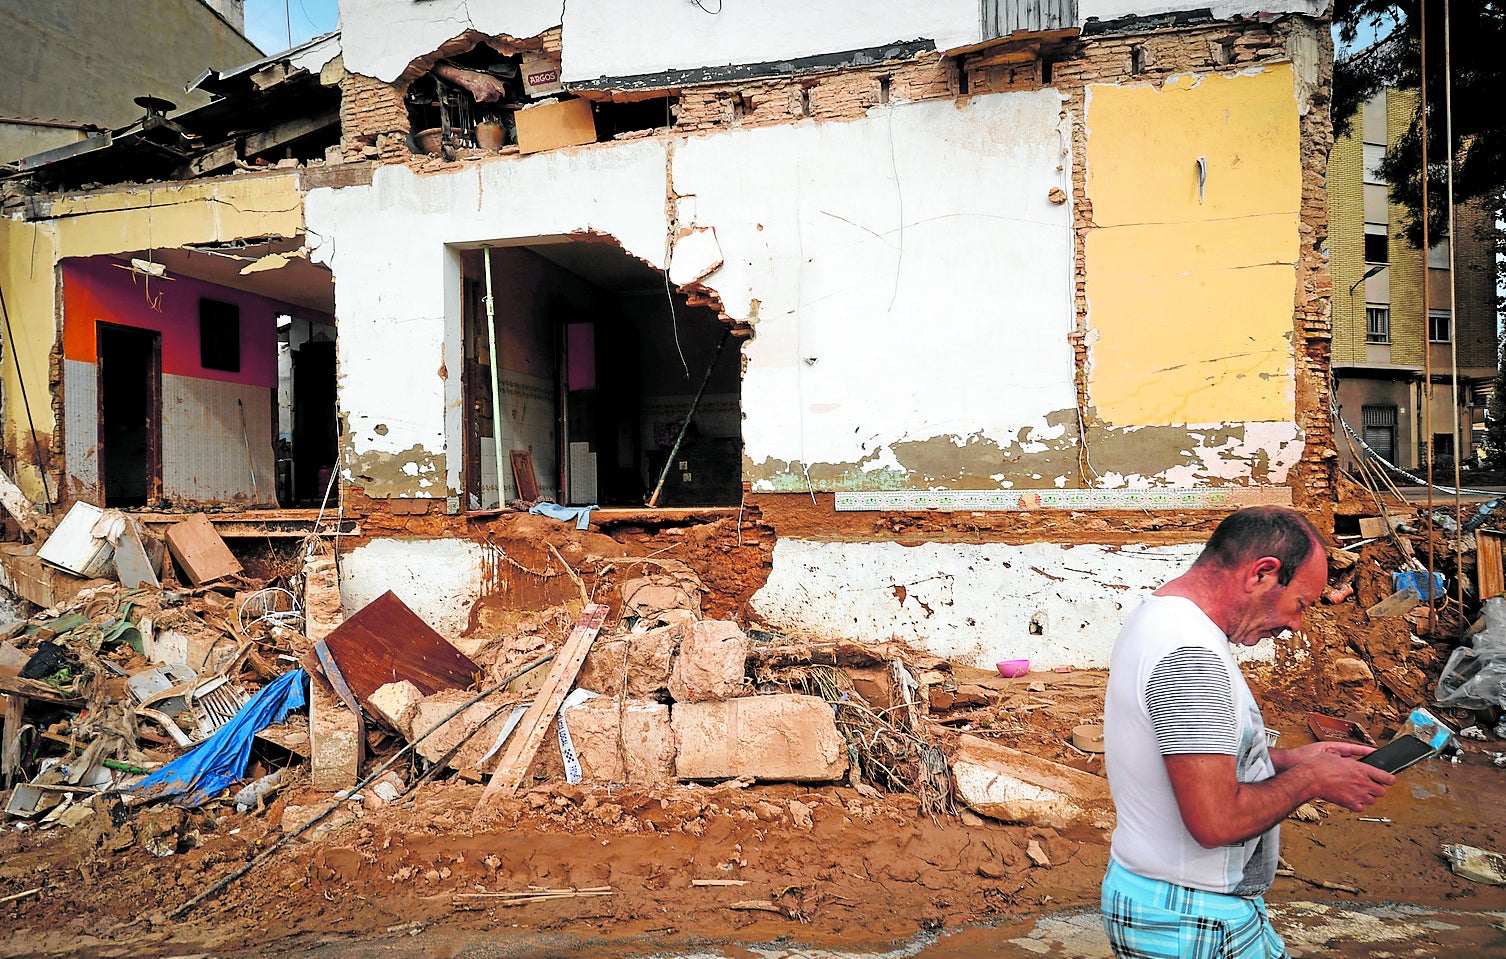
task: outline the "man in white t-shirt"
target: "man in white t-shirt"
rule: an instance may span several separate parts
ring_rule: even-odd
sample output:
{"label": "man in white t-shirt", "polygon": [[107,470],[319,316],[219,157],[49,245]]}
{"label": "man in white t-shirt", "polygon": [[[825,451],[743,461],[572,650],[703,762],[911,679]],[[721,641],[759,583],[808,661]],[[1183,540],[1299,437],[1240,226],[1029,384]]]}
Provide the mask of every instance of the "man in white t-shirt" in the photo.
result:
{"label": "man in white t-shirt", "polygon": [[1248,959],[1286,956],[1284,945],[1266,918],[1263,896],[1277,869],[1280,821],[1302,804],[1317,797],[1358,812],[1382,796],[1395,777],[1355,759],[1372,750],[1355,744],[1319,743],[1283,750],[1268,749],[1262,715],[1231,653],[1231,643],[1249,646],[1301,626],[1303,610],[1318,601],[1327,584],[1326,552],[1313,525],[1293,510],[1261,506],[1236,512],[1220,523],[1191,569],[1154,592],[1130,617],[1114,643],[1105,706],[1106,769],[1118,816],[1101,906],[1113,953],[1136,959],[1188,956]]}

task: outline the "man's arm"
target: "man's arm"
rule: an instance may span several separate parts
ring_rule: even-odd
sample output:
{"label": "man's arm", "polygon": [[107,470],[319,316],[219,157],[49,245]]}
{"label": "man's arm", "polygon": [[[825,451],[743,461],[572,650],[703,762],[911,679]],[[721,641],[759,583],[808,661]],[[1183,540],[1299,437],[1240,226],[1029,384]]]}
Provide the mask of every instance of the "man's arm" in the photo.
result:
{"label": "man's arm", "polygon": [[1322,744],[1341,748],[1286,750],[1281,758],[1278,775],[1257,783],[1238,783],[1234,756],[1217,754],[1174,754],[1163,757],[1184,825],[1199,844],[1210,849],[1254,838],[1285,818],[1298,806],[1317,797],[1359,812],[1382,796],[1395,777],[1379,769],[1353,760],[1346,744]]}

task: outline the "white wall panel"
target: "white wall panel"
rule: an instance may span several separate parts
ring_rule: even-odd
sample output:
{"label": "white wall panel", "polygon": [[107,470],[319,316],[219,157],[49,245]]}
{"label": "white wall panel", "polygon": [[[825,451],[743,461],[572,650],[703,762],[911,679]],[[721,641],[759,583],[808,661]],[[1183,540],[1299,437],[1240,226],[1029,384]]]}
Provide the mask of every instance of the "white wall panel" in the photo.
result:
{"label": "white wall panel", "polygon": [[[194,503],[214,502],[271,503],[274,497],[274,469],[271,426],[272,389],[183,376],[163,375],[163,494],[170,501]],[[243,436],[241,414],[237,399],[244,405],[246,432]],[[253,494],[252,464],[260,497]],[[248,462],[245,437],[249,437],[251,458]]]}

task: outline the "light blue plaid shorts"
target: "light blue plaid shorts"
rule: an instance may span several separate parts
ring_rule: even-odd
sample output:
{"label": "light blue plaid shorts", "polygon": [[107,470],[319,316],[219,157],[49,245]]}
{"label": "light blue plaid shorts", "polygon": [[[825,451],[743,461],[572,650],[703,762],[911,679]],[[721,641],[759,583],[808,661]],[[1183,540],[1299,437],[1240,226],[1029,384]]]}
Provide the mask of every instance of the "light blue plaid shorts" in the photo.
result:
{"label": "light blue plaid shorts", "polygon": [[1269,922],[1263,898],[1251,899],[1193,889],[1143,877],[1111,861],[1102,884],[1101,911],[1112,951],[1119,959],[1289,959],[1285,944]]}

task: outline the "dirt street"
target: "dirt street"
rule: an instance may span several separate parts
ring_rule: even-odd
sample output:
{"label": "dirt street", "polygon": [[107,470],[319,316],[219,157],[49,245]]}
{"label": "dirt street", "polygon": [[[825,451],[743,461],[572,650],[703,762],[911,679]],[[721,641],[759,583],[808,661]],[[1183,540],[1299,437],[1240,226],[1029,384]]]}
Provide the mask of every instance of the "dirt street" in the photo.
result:
{"label": "dirt street", "polygon": [[[1018,954],[1095,955],[1093,912],[1107,850],[1107,832],[1084,826],[1060,830],[963,817],[925,817],[907,795],[864,796],[851,789],[781,785],[592,790],[555,781],[505,803],[500,817],[479,830],[469,824],[481,787],[462,783],[428,784],[406,805],[346,812],[177,922],[165,915],[275,839],[287,808],[321,798],[295,789],[281,795],[263,815],[147,809],[121,829],[96,824],[44,833],[8,832],[0,878],[5,893],[41,891],[0,904],[0,921],[9,932],[0,955],[140,956],[155,955],[609,955],[663,953],[751,955],[741,944],[767,944],[757,954],[794,955],[790,948],[932,956]],[[1293,817],[1283,829],[1284,854],[1293,874],[1279,878],[1270,898],[1294,930],[1294,955],[1366,955],[1391,937],[1390,955],[1506,954],[1498,913],[1506,910],[1506,888],[1480,885],[1452,875],[1439,851],[1444,842],[1500,849],[1506,811],[1499,798],[1505,771],[1490,762],[1497,744],[1471,743],[1461,765],[1437,758],[1412,769],[1365,818],[1319,803],[1310,822]],[[1026,732],[1003,740],[1038,750],[1059,726],[1100,710],[1103,673],[1079,671],[1034,694],[1020,687],[1002,708],[1031,718]],[[176,830],[187,850],[159,859],[120,838],[121,830]],[[1277,705],[1267,718],[1288,745],[1308,740],[1302,716]],[[533,888],[582,890],[572,897],[517,903],[497,895]],[[1390,921],[1353,910],[1400,903]],[[1417,921],[1412,907],[1443,912]],[[1078,755],[1078,765],[1091,770],[1099,758]]]}

